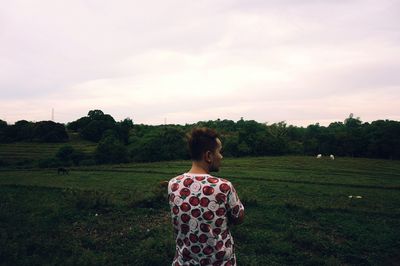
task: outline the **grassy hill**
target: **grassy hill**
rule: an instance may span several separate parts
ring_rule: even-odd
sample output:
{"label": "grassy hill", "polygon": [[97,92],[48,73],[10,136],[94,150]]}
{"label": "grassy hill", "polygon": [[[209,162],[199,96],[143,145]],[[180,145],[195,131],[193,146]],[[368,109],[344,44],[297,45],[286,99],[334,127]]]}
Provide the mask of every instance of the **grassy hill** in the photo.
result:
{"label": "grassy hill", "polygon": [[39,160],[54,157],[58,150],[65,145],[69,145],[88,154],[93,153],[96,147],[97,143],[92,142],[84,140],[79,137],[77,133],[68,132],[71,141],[64,143],[44,143],[26,142],[4,143],[0,143],[0,161],[8,165],[28,165],[36,162]]}
{"label": "grassy hill", "polygon": [[[226,159],[218,176],[228,178],[235,185],[246,209],[246,218],[243,224],[233,228],[233,233],[239,265],[395,265],[399,262],[400,245],[400,161],[338,158],[334,161],[309,157],[261,157],[256,158]],[[0,174],[0,264],[11,265],[54,264],[77,265],[169,265],[174,255],[174,245],[167,203],[157,184],[189,169],[191,163],[187,161],[143,163],[71,168],[69,175],[58,175],[54,170],[46,169],[3,169]],[[362,196],[359,199],[348,196]]]}

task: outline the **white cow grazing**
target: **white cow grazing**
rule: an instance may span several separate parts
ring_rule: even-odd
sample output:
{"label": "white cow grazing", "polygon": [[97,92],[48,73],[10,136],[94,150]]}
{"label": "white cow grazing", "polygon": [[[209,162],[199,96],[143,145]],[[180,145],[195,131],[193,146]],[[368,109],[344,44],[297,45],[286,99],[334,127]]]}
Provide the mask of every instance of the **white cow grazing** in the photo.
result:
{"label": "white cow grazing", "polygon": [[316,157],[318,159],[320,159],[322,156],[322,154],[318,154]]}
{"label": "white cow grazing", "polygon": [[333,154],[330,155],[331,160],[334,160],[335,158]]}

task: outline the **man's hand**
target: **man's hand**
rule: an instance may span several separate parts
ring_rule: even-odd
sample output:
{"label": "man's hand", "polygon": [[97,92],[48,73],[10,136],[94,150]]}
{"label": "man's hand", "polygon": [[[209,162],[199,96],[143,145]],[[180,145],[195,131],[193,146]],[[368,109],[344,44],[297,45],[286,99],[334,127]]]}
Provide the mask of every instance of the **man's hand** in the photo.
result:
{"label": "man's hand", "polygon": [[228,219],[229,223],[234,225],[238,225],[242,223],[243,223],[244,219],[244,212],[242,209],[239,213],[238,217],[235,217],[230,214],[228,214]]}
{"label": "man's hand", "polygon": [[161,181],[160,183],[159,181],[159,186],[163,188],[167,188],[168,186],[169,181]]}

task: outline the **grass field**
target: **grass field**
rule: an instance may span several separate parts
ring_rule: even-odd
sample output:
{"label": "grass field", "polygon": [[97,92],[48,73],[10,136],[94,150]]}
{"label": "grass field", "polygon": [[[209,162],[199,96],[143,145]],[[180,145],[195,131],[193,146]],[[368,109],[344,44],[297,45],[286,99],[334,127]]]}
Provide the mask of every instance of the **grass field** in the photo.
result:
{"label": "grass field", "polygon": [[70,140],[65,143],[46,143],[26,142],[4,143],[0,143],[0,162],[2,162],[11,165],[24,166],[29,165],[39,160],[54,157],[60,148],[67,145],[71,146],[75,149],[83,152],[89,154],[93,153],[96,147],[97,143],[92,142],[84,140],[76,134],[78,133],[68,132]]}
{"label": "grass field", "polygon": [[[235,240],[238,265],[400,265],[400,161],[345,158],[338,158],[333,161],[326,159],[318,160],[311,157],[264,157],[257,158],[225,159],[219,176],[227,178],[234,184],[245,206],[246,216],[245,223],[232,229]],[[0,169],[0,265],[169,265],[174,255],[174,246],[167,202],[157,187],[159,181],[166,180],[189,169],[191,162],[184,161],[141,164],[130,164],[71,168],[69,175],[57,175],[56,169]],[[349,198],[350,195],[363,198]]]}

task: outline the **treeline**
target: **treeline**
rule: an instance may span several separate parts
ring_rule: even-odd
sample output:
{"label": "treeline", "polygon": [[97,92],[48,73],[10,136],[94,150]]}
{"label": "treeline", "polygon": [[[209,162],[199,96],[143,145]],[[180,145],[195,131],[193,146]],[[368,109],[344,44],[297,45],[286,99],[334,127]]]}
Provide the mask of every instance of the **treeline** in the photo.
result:
{"label": "treeline", "polygon": [[359,118],[355,118],[351,115],[342,122],[333,122],[327,127],[315,124],[304,127],[289,126],[284,122],[275,123],[270,125],[262,124],[252,120],[248,121],[242,120],[235,122],[228,120],[222,120],[203,122],[199,122],[198,125],[216,128],[222,135],[225,151],[225,155],[238,157],[245,156],[286,155],[286,154],[301,155],[332,154],[340,156],[361,157],[396,159],[400,159],[400,122],[388,120],[378,120],[371,123],[363,123]]}
{"label": "treeline", "polygon": [[63,124],[50,121],[31,122],[24,120],[17,121],[14,125],[9,125],[4,121],[0,119],[0,143],[5,143],[21,141],[34,142],[65,142],[69,140],[68,135]]}
{"label": "treeline", "polygon": [[[359,118],[355,118],[352,114],[342,122],[334,122],[326,127],[315,124],[304,127],[288,125],[284,122],[269,124],[259,123],[253,120],[242,120],[237,121],[227,120],[203,121],[195,124],[150,126],[141,124],[134,124],[132,120],[128,118],[117,123],[112,116],[104,113],[100,110],[91,110],[86,116],[64,125],[48,121],[34,123],[20,120],[13,125],[8,125],[4,121],[0,121],[0,142],[25,141],[66,142],[66,146],[60,149],[56,157],[61,162],[79,165],[82,160],[91,161],[95,163],[115,163],[135,161],[139,162],[184,159],[188,159],[185,136],[194,127],[208,127],[216,129],[221,136],[223,144],[223,155],[229,157],[287,155],[300,155],[333,154],[337,156],[368,157],[373,158],[400,159],[400,122],[388,120],[379,120],[364,124]],[[67,144],[68,136],[66,129],[71,132],[76,132],[84,139],[98,143],[94,154],[88,155],[74,149]]]}

